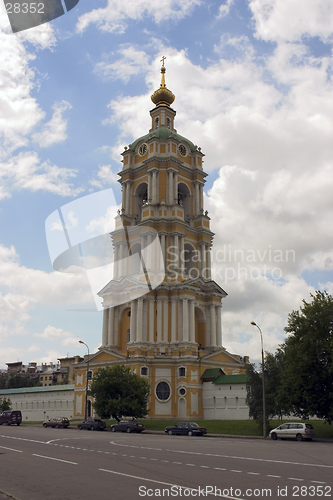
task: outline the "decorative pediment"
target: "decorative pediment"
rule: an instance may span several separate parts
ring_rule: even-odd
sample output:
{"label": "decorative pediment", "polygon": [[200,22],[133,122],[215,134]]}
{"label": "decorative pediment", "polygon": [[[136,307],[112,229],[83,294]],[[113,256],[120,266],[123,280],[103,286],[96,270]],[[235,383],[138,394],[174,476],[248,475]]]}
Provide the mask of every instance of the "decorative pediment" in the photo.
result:
{"label": "decorative pediment", "polygon": [[[116,361],[120,363],[124,362],[127,359],[126,356],[121,355],[118,353],[106,347],[105,347],[98,349],[98,352],[93,355],[89,358],[89,363],[90,365],[94,364],[105,363]],[[86,365],[86,359],[85,361],[81,363]]]}
{"label": "decorative pediment", "polygon": [[243,361],[240,360],[240,357],[232,355],[223,348],[222,349],[206,355],[201,358],[202,361],[207,361],[219,363],[236,363],[242,365],[243,365]]}

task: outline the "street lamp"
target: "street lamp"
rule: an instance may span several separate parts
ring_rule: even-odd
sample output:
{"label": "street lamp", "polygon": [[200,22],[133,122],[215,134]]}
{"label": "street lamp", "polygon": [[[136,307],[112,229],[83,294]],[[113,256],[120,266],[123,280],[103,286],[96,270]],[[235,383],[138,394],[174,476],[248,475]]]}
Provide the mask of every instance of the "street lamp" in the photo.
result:
{"label": "street lamp", "polygon": [[263,437],[267,439],[267,429],[266,414],[266,410],[265,389],[265,385],[264,364],[264,356],[263,339],[262,332],[259,326],[253,321],[250,324],[257,327],[260,333],[261,340],[261,344],[262,364],[262,390],[263,410]]}
{"label": "street lamp", "polygon": [[85,407],[84,420],[88,419],[87,418],[88,410],[88,388],[89,390],[88,383],[89,364],[89,348],[87,344],[81,340],[79,340],[79,343],[84,344],[87,348],[88,354],[87,361],[86,380],[85,402]]}

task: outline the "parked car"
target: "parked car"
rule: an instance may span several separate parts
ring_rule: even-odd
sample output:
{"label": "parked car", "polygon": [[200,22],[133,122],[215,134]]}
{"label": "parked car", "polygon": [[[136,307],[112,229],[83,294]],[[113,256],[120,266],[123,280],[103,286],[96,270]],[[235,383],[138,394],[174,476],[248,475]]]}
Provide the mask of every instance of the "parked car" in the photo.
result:
{"label": "parked car", "polygon": [[94,419],[89,419],[85,420],[77,425],[78,429],[83,430],[81,429],[94,430],[98,430],[102,431],[105,429],[106,425],[102,420],[96,418]]}
{"label": "parked car", "polygon": [[302,441],[303,439],[307,440],[311,440],[315,436],[315,432],[313,426],[308,423],[296,423],[292,422],[283,424],[276,428],[270,431],[269,435],[271,439],[276,440],[279,438],[283,439],[292,438],[298,441]]}
{"label": "parked car", "polygon": [[22,415],[21,411],[17,411],[7,410],[0,415],[0,425],[4,424],[8,425],[12,425],[16,424],[18,426],[21,424],[22,420]]}
{"label": "parked car", "polygon": [[176,435],[186,435],[190,436],[195,435],[203,435],[207,433],[207,429],[203,427],[200,427],[197,423],[191,422],[180,422],[174,426],[170,426],[166,427],[165,432],[166,434],[171,435],[175,434]]}
{"label": "parked car", "polygon": [[125,432],[129,433],[134,432],[140,433],[145,430],[145,426],[142,424],[134,420],[123,420],[115,424],[112,424],[111,429],[112,432]]}
{"label": "parked car", "polygon": [[50,419],[43,422],[43,427],[50,427],[54,428],[56,427],[61,428],[59,427],[68,428],[70,424],[68,417],[56,417],[54,418],[50,418]]}

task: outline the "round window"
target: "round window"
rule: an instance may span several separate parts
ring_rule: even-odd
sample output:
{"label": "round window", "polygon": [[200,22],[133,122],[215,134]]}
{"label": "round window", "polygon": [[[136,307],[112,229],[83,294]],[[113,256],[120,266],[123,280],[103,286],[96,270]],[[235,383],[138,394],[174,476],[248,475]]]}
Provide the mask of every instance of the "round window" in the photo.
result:
{"label": "round window", "polygon": [[171,392],[170,386],[167,382],[163,381],[161,382],[159,382],[156,387],[156,397],[161,401],[165,401],[169,399]]}
{"label": "round window", "polygon": [[178,392],[180,394],[178,395],[184,396],[186,393],[186,389],[184,388],[180,388]]}

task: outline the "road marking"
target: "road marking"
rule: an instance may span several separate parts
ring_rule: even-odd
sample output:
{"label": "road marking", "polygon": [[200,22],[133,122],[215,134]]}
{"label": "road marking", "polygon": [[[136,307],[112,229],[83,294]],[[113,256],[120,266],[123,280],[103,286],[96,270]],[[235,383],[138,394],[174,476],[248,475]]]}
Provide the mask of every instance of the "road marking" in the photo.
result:
{"label": "road marking", "polygon": [[184,465],[191,466],[195,466],[195,464],[188,464],[190,463]]}
{"label": "road marking", "polygon": [[0,448],[5,449],[11,451],[13,451],[23,453],[23,451],[9,448],[1,446],[0,447]]}
{"label": "road marking", "polygon": [[290,477],[291,478],[287,478],[290,480],[303,481],[305,480],[303,479]]}
{"label": "road marking", "polygon": [[240,473],[243,471],[237,470],[230,470],[231,472]]}
{"label": "road marking", "polygon": [[34,456],[47,459],[58,461],[70,464],[77,465],[79,464],[77,463],[64,460],[51,457],[44,456],[36,454],[31,454]]}
{"label": "road marking", "polygon": [[228,469],[215,467],[214,470],[218,470],[225,471]]}
{"label": "road marking", "polygon": [[326,482],[319,481],[315,481],[313,480],[309,482],[320,484],[326,484]]}
{"label": "road marking", "polygon": [[281,476],[277,475],[267,475],[267,477],[277,478],[281,478]]}
{"label": "road marking", "polygon": [[[247,474],[252,475],[260,475],[260,473],[251,472],[247,472]],[[278,475],[277,477],[279,477]]]}
{"label": "road marking", "polygon": [[[140,480],[141,481],[145,481],[163,485],[176,487],[184,490],[188,490],[194,492],[201,492],[198,489],[179,485],[173,483],[169,483],[151,479],[136,476],[118,472],[104,469],[99,469],[99,471],[105,472],[131,478]],[[212,493],[207,492],[206,495],[211,495],[217,497],[225,498],[231,500],[239,500],[239,497],[237,498],[225,495],[219,495],[215,493],[216,492]],[[192,464],[186,464],[189,465],[194,465]]]}

